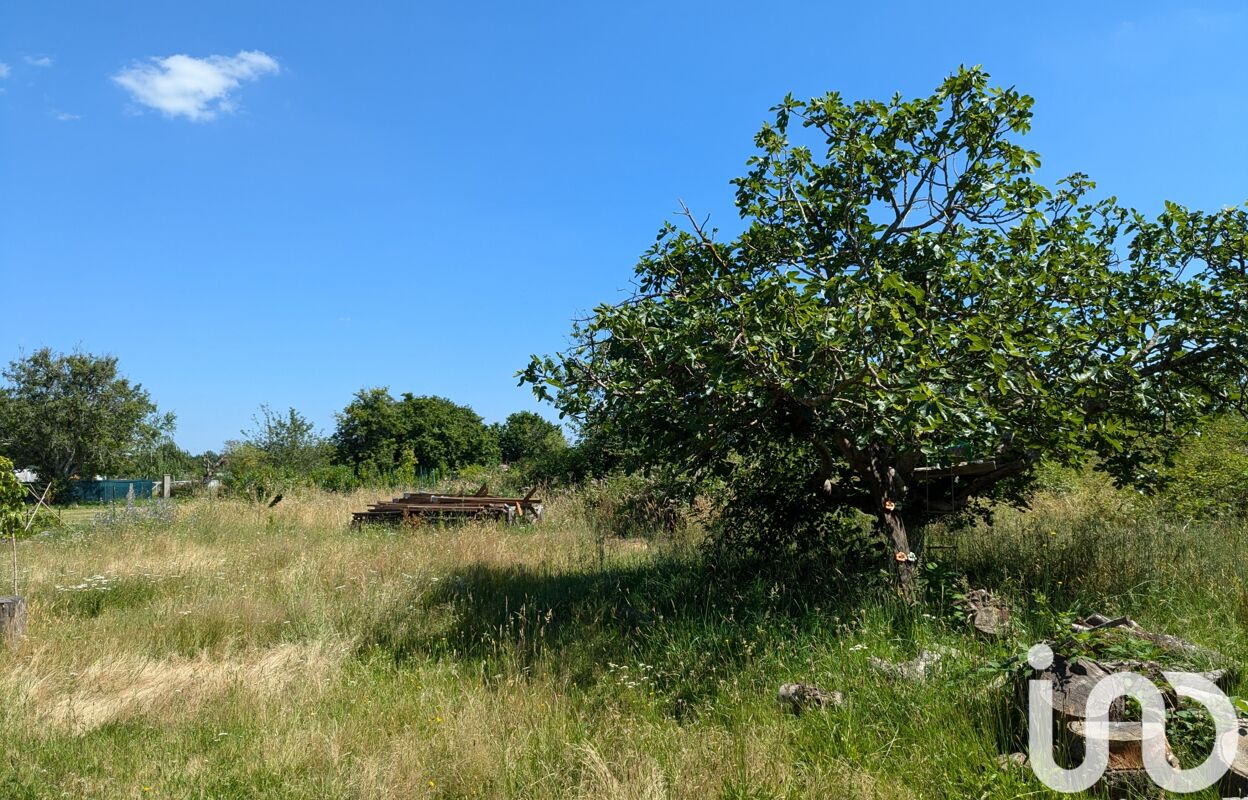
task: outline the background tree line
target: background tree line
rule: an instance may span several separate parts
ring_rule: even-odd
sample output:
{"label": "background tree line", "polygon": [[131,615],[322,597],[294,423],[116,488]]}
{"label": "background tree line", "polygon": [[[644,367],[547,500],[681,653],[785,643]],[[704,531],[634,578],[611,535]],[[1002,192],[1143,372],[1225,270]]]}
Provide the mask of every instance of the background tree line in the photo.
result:
{"label": "background tree line", "polygon": [[280,411],[263,405],[238,438],[226,442],[221,453],[191,454],[174,442],[175,416],[159,410],[146,388],[121,374],[116,357],[79,352],[63,354],[44,348],[8,364],[0,390],[0,455],[54,483],[62,497],[69,481],[99,476],[155,478],[168,474],[181,481],[220,477],[228,489],[255,496],[267,496],[299,484],[340,491],[363,485],[412,485],[422,476],[447,475],[469,466],[494,467],[505,463],[521,477],[539,479],[583,473],[577,449],[570,447],[561,427],[532,412],[516,412],[500,423],[487,424],[473,409],[445,398],[404,393],[396,398],[385,388],[361,389],[337,416],[334,431],[325,434],[293,407]]}

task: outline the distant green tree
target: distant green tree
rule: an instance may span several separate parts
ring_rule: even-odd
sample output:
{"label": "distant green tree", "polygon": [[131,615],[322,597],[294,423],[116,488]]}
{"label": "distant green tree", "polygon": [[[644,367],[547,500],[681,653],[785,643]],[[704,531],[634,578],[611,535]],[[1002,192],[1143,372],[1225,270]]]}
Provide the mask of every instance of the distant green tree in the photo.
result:
{"label": "distant green tree", "polygon": [[328,462],[331,450],[327,440],[316,430],[316,426],[292,407],[283,413],[274,412],[268,405],[262,405],[259,414],[253,417],[253,428],[242,431],[242,443],[254,448],[263,454],[266,461],[275,469],[293,475],[306,475]]}
{"label": "distant green tree", "polygon": [[242,432],[243,439],[228,441],[225,448],[227,483],[232,489],[263,499],[296,485],[315,484],[317,471],[327,466],[332,455],[332,446],[316,429],[314,425],[292,407],[283,413],[274,412],[268,405],[262,405],[259,414],[253,417],[253,427]]}
{"label": "distant green tree", "polygon": [[398,404],[386,388],[361,389],[346,407],[336,415],[336,429],[331,438],[335,451],[335,460],[354,467],[359,475],[372,478],[396,469],[401,459],[402,438],[406,435],[405,426],[400,418]]}
{"label": "distant green tree", "polygon": [[547,420],[533,412],[524,411],[510,414],[501,425],[495,426],[502,460],[507,463],[527,462],[547,458],[553,453],[567,449],[568,443],[560,426]]}
{"label": "distant green tree", "polygon": [[179,447],[171,438],[166,437],[149,445],[141,447],[127,455],[126,459],[119,468],[119,474],[129,477],[155,479],[167,474],[178,480],[198,478],[202,474],[203,468],[202,461]]}
{"label": "distant green tree", "polygon": [[854,507],[872,516],[905,588],[913,590],[912,550],[921,553],[922,527],[932,516],[965,510],[980,498],[1018,498],[1021,483],[1041,457],[1064,464],[1096,453],[1098,467],[1137,487],[1156,482],[1159,463],[1206,414],[1243,406],[1248,354],[1248,210],[1233,207],[1207,214],[1169,203],[1156,219],[1096,198],[1088,176],[1076,173],[1049,190],[1034,179],[1040,156],[1017,142],[1031,127],[1032,99],[1014,89],[990,87],[987,74],[976,67],[952,74],[930,97],[847,102],[836,92],[804,102],[787,96],[755,138],[758,151],[734,185],[744,232],[726,241],[688,212],[686,229],[668,224],[636,267],[637,294],[621,303],[601,306],[574,330],[574,346],[556,357],[534,357],[522,376],[562,412],[627,440],[651,464],[675,464],[693,474],[716,475],[747,490],[748,466],[772,464],[811,515]]}
{"label": "distant green tree", "polygon": [[385,388],[362,389],[347,407],[337,415],[337,427],[332,439],[339,461],[353,466],[360,472],[394,473],[413,457],[419,469],[455,469],[472,464],[493,464],[499,461],[499,444],[495,434],[472,409],[441,397],[423,397],[405,393],[396,401]]}
{"label": "distant green tree", "polygon": [[0,532],[9,533],[22,524],[25,510],[24,501],[27,493],[25,489],[17,479],[13,462],[6,457],[0,456]]}
{"label": "distant green tree", "polygon": [[1184,441],[1166,472],[1167,484],[1159,498],[1161,507],[1168,513],[1192,519],[1240,516],[1248,516],[1248,422],[1236,415],[1224,415],[1208,420]]}
{"label": "distant green tree", "polygon": [[0,389],[0,450],[22,468],[32,469],[43,479],[62,483],[77,475],[110,474],[123,466],[129,454],[152,446],[174,429],[174,415],[159,413],[148,392],[119,374],[116,357],[84,353],[58,354],[45,347],[24,358],[13,360],[3,374],[8,384]]}

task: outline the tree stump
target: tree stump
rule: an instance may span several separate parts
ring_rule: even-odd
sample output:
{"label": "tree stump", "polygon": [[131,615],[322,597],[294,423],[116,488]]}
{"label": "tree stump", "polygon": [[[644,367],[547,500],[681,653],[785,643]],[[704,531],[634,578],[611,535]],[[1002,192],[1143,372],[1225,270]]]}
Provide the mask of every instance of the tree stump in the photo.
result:
{"label": "tree stump", "polygon": [[[1125,798],[1165,797],[1164,793],[1152,781],[1146,770],[1143,758],[1144,741],[1142,724],[1138,722],[1110,722],[1107,731],[1107,739],[1109,755],[1108,767],[1098,786],[1112,798]],[[1089,732],[1088,724],[1081,719],[1069,723],[1068,727],[1079,743],[1085,743]],[[1159,735],[1162,739],[1161,745],[1167,761],[1173,768],[1179,765],[1162,730]]]}
{"label": "tree stump", "polygon": [[27,613],[27,605],[24,598],[13,596],[0,596],[0,641],[15,642],[25,636]]}
{"label": "tree stump", "polygon": [[[1052,665],[1036,677],[1049,680],[1053,686],[1052,701],[1054,710],[1060,714],[1063,722],[1086,719],[1089,696],[1099,681],[1111,675],[1104,667],[1091,659],[1081,658],[1069,659],[1057,654]],[[1112,702],[1109,711],[1109,721],[1123,721],[1126,703],[1119,697]]]}
{"label": "tree stump", "polygon": [[1236,744],[1236,756],[1230,768],[1224,777],[1221,786],[1221,792],[1224,797],[1231,798],[1248,798],[1248,720],[1240,720],[1238,730],[1229,735],[1235,736]]}

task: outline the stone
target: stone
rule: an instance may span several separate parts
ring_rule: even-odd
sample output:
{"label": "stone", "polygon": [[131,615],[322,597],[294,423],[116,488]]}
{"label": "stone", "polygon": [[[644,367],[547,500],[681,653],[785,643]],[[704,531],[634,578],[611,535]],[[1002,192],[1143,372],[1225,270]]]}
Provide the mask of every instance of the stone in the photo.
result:
{"label": "stone", "polygon": [[1007,754],[1002,754],[998,755],[997,760],[998,768],[1002,771],[1007,772],[1016,769],[1025,769],[1029,763],[1027,755],[1021,752],[1014,752]]}
{"label": "stone", "polygon": [[843,694],[838,691],[827,691],[813,685],[802,683],[786,683],[781,686],[777,694],[777,701],[785,706],[793,713],[799,716],[806,710],[810,708],[823,709],[842,706],[845,702]]}
{"label": "stone", "polygon": [[873,656],[868,659],[870,666],[880,672],[891,677],[912,682],[922,682],[938,666],[945,657],[955,657],[959,655],[958,651],[951,648],[938,647],[933,649],[923,649],[916,658],[908,661],[897,663]]}
{"label": "stone", "polygon": [[1001,636],[1007,632],[1011,619],[1011,613],[1008,606],[986,589],[970,590],[963,599],[959,601],[958,606],[965,614],[976,631],[987,636]]}

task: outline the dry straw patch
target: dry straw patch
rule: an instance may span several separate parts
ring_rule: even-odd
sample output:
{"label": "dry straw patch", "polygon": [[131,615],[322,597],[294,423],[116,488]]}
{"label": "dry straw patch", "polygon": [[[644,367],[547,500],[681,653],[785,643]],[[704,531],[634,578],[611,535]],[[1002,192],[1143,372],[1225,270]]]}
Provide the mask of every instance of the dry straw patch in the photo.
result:
{"label": "dry straw patch", "polygon": [[657,761],[642,754],[637,754],[636,758],[612,765],[607,762],[592,744],[587,743],[578,747],[584,769],[581,796],[602,798],[606,800],[664,800],[670,796],[666,780]]}
{"label": "dry straw patch", "polygon": [[296,683],[302,687],[322,685],[337,669],[346,653],[345,647],[320,641],[309,643],[288,643],[269,648],[246,651],[227,658],[212,658],[204,652],[195,657],[148,658],[132,653],[115,653],[96,658],[79,670],[72,671],[49,661],[46,652],[37,652],[6,675],[5,680],[23,700],[27,711],[57,732],[84,733],[106,724],[140,717],[167,723],[196,714],[204,705],[233,690],[249,698],[259,700],[275,696]]}

